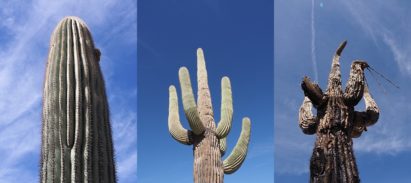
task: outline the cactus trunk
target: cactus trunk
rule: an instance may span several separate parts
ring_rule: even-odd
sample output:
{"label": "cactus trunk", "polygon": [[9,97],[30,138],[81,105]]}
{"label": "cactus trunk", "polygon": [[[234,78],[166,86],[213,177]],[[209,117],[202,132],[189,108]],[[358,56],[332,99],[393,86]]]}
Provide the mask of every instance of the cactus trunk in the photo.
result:
{"label": "cactus trunk", "polygon": [[100,51],[95,47],[90,33],[85,23],[77,17],[66,17],[56,27],[51,37],[49,54],[47,64],[43,101],[42,136],[41,177],[41,182],[46,183],[69,182],[105,182],[110,183],[116,181],[113,154],[114,156],[109,117],[109,111],[103,78],[99,64]]}
{"label": "cactus trunk", "polygon": [[340,130],[332,133],[322,134],[318,134],[318,135],[310,162],[310,166],[311,170],[310,174],[311,178],[311,182],[320,183],[327,183],[331,182],[340,183],[356,183],[360,181],[356,163],[352,147],[352,139],[344,131]]}
{"label": "cactus trunk", "polygon": [[218,140],[214,133],[210,131],[205,131],[203,135],[198,136],[194,137],[194,149],[193,147],[194,155],[194,183],[207,183],[211,182],[216,183],[223,183],[224,176],[223,165],[221,159],[221,155],[219,147]]}
{"label": "cactus trunk", "polygon": [[197,183],[206,183],[210,182],[217,183],[222,183],[223,181],[224,175],[219,145],[218,140],[215,133],[212,133],[216,130],[213,113],[210,90],[209,90],[207,74],[206,70],[205,61],[202,51],[199,51],[198,60],[197,70],[198,86],[198,102],[197,100],[199,117],[206,129],[203,134],[194,137],[194,182]]}

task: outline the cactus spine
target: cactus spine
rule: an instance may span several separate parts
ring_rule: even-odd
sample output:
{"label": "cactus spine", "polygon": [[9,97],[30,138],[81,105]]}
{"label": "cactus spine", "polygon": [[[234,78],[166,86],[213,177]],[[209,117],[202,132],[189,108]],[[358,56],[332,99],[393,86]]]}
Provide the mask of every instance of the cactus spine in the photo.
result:
{"label": "cactus spine", "polygon": [[113,147],[109,117],[109,111],[103,77],[99,65],[100,51],[95,48],[91,35],[85,23],[77,17],[65,17],[58,25],[51,36],[50,47],[45,78],[43,102],[41,168],[41,182],[46,183],[69,182],[100,182],[109,183],[116,182]]}
{"label": "cactus spine", "polygon": [[243,118],[242,129],[238,142],[230,155],[223,161],[221,159],[225,152],[226,148],[226,138],[231,128],[233,111],[231,85],[228,77],[223,77],[221,82],[222,90],[221,113],[221,119],[217,127],[214,118],[208,81],[203,51],[200,47],[197,51],[197,65],[198,93],[197,104],[195,102],[189,74],[187,68],[183,67],[179,69],[179,78],[182,94],[183,108],[191,130],[185,129],[181,124],[178,112],[178,100],[175,87],[172,84],[169,88],[169,114],[168,121],[169,131],[173,138],[179,142],[186,145],[193,145],[194,157],[194,183],[223,183],[224,173],[229,174],[233,173],[238,170],[245,159],[247,152],[250,135],[250,118]]}

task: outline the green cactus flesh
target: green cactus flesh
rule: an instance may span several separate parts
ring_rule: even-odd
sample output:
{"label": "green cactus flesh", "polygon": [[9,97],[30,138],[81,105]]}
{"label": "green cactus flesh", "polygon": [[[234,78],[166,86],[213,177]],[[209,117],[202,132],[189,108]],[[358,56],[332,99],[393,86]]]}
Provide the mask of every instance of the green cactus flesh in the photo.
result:
{"label": "green cactus flesh", "polygon": [[66,182],[116,182],[113,148],[108,106],[103,77],[99,65],[100,51],[95,48],[91,35],[85,23],[77,17],[66,17],[56,27],[51,37],[44,87],[42,129],[41,182],[45,183]]}

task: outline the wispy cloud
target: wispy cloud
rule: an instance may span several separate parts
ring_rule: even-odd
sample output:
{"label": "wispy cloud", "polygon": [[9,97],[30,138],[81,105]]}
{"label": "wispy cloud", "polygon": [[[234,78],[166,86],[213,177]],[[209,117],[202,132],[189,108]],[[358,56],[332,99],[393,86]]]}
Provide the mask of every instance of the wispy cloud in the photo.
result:
{"label": "wispy cloud", "polygon": [[[0,17],[0,41],[0,115],[0,136],[0,155],[4,160],[0,166],[0,182],[38,182],[38,174],[41,131],[41,108],[42,88],[49,41],[51,32],[59,20],[65,16],[74,15],[82,17],[90,27],[97,45],[102,47],[103,56],[101,61],[108,87],[114,87],[112,75],[116,73],[113,69],[105,67],[105,64],[111,64],[110,56],[103,53],[110,53],[109,44],[115,42],[124,42],[124,44],[136,44],[136,2],[132,0],[123,1],[119,3],[113,0],[103,1],[94,0],[84,1],[51,1],[43,0],[27,2],[9,1],[1,0]],[[134,180],[128,178],[134,176],[136,167],[136,126],[136,109],[112,108],[113,131],[117,153],[118,175],[120,180]],[[110,106],[116,106],[117,100],[110,100]],[[109,97],[116,94],[116,92],[109,92]],[[104,72],[112,72],[108,77]],[[123,100],[130,99],[120,95]],[[135,103],[135,100],[128,103]],[[123,130],[128,127],[128,131]]]}
{"label": "wispy cloud", "polygon": [[411,75],[411,53],[411,47],[409,43],[411,40],[411,32],[408,25],[408,19],[404,17],[404,13],[409,10],[405,10],[404,7],[396,2],[385,3],[381,2],[377,3],[367,3],[360,1],[347,0],[342,2],[344,6],[348,11],[350,16],[352,17],[351,20],[355,21],[374,42],[377,46],[382,43],[389,48],[400,70],[410,77]]}
{"label": "wispy cloud", "polygon": [[113,132],[113,138],[115,146],[117,169],[118,173],[121,173],[120,178],[122,182],[135,182],[137,178],[137,117],[136,108],[130,108],[130,103],[135,105],[137,94],[136,90],[126,91],[127,92],[122,91],[113,93],[109,100],[111,104],[111,109],[117,109],[111,112],[111,121]]}
{"label": "wispy cloud", "polygon": [[317,69],[316,52],[316,44],[315,42],[316,38],[315,21],[315,0],[312,0],[311,3],[311,58],[313,65],[313,69],[315,76],[315,81],[319,82],[318,81],[318,73]]}
{"label": "wispy cloud", "polygon": [[[356,25],[361,27],[365,34],[369,36],[378,47],[388,47],[396,63],[399,70],[407,77],[411,77],[411,46],[408,44],[411,40],[411,32],[408,28],[404,27],[407,19],[403,17],[405,11],[401,5],[395,2],[387,3],[368,3],[350,0],[341,1],[349,13],[350,19],[356,22]],[[367,134],[355,141],[355,149],[360,152],[383,154],[394,154],[405,151],[410,151],[411,147],[410,138],[407,131],[411,129],[406,123],[407,115],[406,111],[411,109],[408,105],[410,100],[406,97],[390,96],[392,101],[383,100],[379,105],[386,109],[379,121],[384,121],[374,129],[376,133]],[[390,106],[390,109],[387,110],[386,106]],[[384,18],[389,17],[389,20]],[[384,98],[380,96],[377,98]]]}
{"label": "wispy cloud", "polygon": [[274,150],[274,144],[265,142],[263,143],[258,143],[254,145],[250,146],[250,148],[248,158],[251,159],[267,155],[273,154]]}
{"label": "wispy cloud", "polygon": [[408,120],[409,118],[408,112],[411,108],[409,105],[409,99],[405,97],[400,97],[390,96],[389,99],[382,99],[382,97],[378,97],[378,105],[380,105],[381,111],[380,118],[377,124],[368,128],[370,131],[364,132],[362,136],[354,141],[354,148],[357,152],[364,153],[384,154],[391,155],[395,155],[402,152],[411,152],[411,145],[410,141],[411,137],[409,134],[411,127]]}

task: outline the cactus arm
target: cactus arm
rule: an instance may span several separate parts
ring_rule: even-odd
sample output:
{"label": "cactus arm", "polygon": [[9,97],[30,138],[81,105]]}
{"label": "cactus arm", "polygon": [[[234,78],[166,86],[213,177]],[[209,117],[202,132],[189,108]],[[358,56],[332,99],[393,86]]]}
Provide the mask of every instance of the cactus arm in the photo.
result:
{"label": "cactus arm", "polygon": [[330,96],[338,96],[342,94],[341,78],[340,65],[340,61],[341,54],[347,43],[347,41],[342,42],[340,45],[337,49],[333,58],[331,69],[328,80],[328,85],[326,91],[326,93]]}
{"label": "cactus arm", "polygon": [[366,109],[366,111],[360,112],[355,111],[355,116],[352,134],[351,134],[353,138],[356,138],[360,136],[363,131],[366,131],[366,127],[374,124],[378,121],[379,115],[379,108],[369,92],[368,87],[366,84],[364,87],[364,93],[363,97],[365,101]]}
{"label": "cactus arm", "polygon": [[315,133],[318,125],[318,118],[312,114],[312,104],[309,98],[307,97],[305,97],[303,103],[300,108],[299,113],[299,125],[303,132],[304,133],[310,135]]}
{"label": "cactus arm", "polygon": [[219,138],[223,138],[226,137],[229,132],[231,128],[232,118],[233,113],[232,94],[230,81],[228,77],[223,77],[221,81],[222,92],[221,111],[221,118],[218,124],[216,131],[216,133]]}
{"label": "cactus arm", "polygon": [[223,161],[224,171],[225,174],[231,174],[235,172],[235,171],[239,169],[244,161],[247,154],[248,146],[250,138],[250,127],[251,123],[249,118],[245,117],[242,122],[242,130],[239,138],[236,145],[230,155]]}
{"label": "cactus arm", "polygon": [[169,131],[173,138],[179,142],[183,144],[190,145],[192,144],[191,135],[191,131],[186,130],[181,124],[179,117],[178,110],[178,99],[175,88],[172,84],[169,88],[169,110],[168,123]]}
{"label": "cactus arm", "polygon": [[225,156],[224,155],[226,151],[226,137],[219,139],[219,145],[221,156]]}
{"label": "cactus arm", "polygon": [[354,61],[351,66],[350,75],[349,79],[346,86],[344,95],[343,95],[345,103],[349,106],[353,106],[357,105],[363,96],[365,81],[364,72],[364,68],[368,67],[367,63],[363,61]]}
{"label": "cactus arm", "polygon": [[182,67],[179,71],[179,79],[182,92],[182,95],[183,105],[186,117],[189,123],[191,129],[194,134],[198,135],[204,132],[205,128],[202,122],[199,117],[199,113],[198,113],[196,104],[195,102],[191,84],[189,73],[187,69],[188,68]]}
{"label": "cactus arm", "polygon": [[314,106],[317,107],[324,103],[325,98],[323,93],[321,89],[318,85],[318,84],[311,82],[311,81],[308,77],[304,77],[303,82],[302,80],[301,86],[304,92],[304,95],[308,97],[311,101]]}

